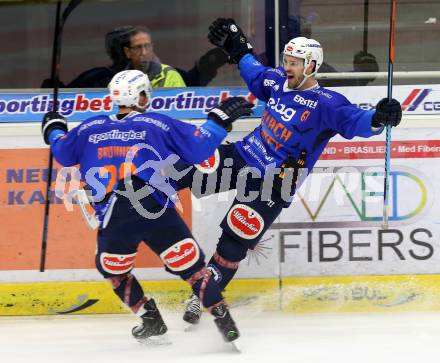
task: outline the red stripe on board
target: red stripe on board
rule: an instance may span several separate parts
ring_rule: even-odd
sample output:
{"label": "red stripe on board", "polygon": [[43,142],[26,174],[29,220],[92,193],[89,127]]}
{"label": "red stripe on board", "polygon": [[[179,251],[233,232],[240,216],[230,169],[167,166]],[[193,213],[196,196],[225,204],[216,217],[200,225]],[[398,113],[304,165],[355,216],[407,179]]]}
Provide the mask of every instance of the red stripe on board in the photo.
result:
{"label": "red stripe on board", "polygon": [[[385,143],[382,141],[366,141],[364,142],[330,142],[324,150],[320,158],[320,160],[375,159],[380,159],[384,158],[385,148]],[[440,157],[440,140],[409,140],[405,141],[391,141],[391,158],[435,158]]]}
{"label": "red stripe on board", "polygon": [[406,110],[406,109],[411,103],[420,91],[422,89],[413,89],[406,99],[403,102],[401,106],[402,110],[402,111]]}

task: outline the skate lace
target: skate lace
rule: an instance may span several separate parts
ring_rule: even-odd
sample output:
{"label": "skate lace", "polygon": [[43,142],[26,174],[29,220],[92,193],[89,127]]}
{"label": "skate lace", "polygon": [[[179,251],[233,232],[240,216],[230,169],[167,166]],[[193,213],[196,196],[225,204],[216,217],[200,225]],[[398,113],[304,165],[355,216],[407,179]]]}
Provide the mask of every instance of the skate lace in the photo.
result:
{"label": "skate lace", "polygon": [[195,295],[191,295],[191,296],[187,302],[187,304],[186,311],[191,312],[195,314],[200,315],[201,313],[201,308],[199,300]]}

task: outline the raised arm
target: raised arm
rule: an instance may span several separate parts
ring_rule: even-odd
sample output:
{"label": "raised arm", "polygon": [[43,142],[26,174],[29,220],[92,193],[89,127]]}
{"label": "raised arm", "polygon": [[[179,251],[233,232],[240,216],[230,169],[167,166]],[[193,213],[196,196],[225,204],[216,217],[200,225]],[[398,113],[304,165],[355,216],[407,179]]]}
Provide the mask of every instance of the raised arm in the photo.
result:
{"label": "raised arm", "polygon": [[253,48],[243,32],[233,19],[219,18],[213,22],[209,28],[208,38],[210,42],[224,51],[227,56],[229,63],[235,64],[239,64],[240,73],[247,85],[250,91],[258,98],[264,101],[268,100],[270,94],[270,90],[276,70],[264,66],[256,59],[252,53]]}
{"label": "raised arm", "polygon": [[181,121],[169,118],[167,123],[172,128],[168,134],[163,133],[164,141],[169,148],[183,159],[186,163],[193,164],[199,163],[209,158],[224,139],[232,128],[232,123],[240,117],[251,115],[253,105],[241,97],[233,97],[224,101],[209,112],[207,121],[199,127],[185,123]]}
{"label": "raised arm", "polygon": [[77,133],[75,129],[69,132],[67,128],[67,122],[61,115],[56,112],[49,112],[45,114],[42,123],[42,132],[45,143],[51,147],[51,152],[57,161],[64,166],[71,166],[75,165],[79,162],[76,150],[76,139]]}

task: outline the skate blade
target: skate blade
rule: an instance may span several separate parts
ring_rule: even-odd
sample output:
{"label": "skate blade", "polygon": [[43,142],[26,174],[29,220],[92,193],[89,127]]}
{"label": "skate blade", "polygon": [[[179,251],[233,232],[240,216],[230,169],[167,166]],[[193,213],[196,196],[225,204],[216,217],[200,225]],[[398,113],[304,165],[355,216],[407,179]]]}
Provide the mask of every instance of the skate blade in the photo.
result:
{"label": "skate blade", "polygon": [[169,337],[165,334],[163,335],[157,336],[153,336],[143,339],[138,339],[138,342],[145,346],[154,347],[154,346],[158,346],[171,345],[172,343]]}
{"label": "skate blade", "polygon": [[228,343],[227,344],[231,346],[232,350],[238,353],[242,353],[241,345],[239,341],[239,339],[237,339],[233,341]]}
{"label": "skate blade", "polygon": [[184,327],[184,332],[192,332],[196,330],[197,330],[197,329],[199,325],[197,322],[197,324],[193,324],[185,322]]}

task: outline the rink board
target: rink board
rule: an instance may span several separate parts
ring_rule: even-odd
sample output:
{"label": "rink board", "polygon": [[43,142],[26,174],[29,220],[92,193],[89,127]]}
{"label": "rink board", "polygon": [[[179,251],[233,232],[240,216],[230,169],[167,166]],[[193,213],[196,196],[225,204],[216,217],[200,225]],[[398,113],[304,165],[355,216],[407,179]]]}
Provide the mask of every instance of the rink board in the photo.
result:
{"label": "rink board", "polygon": [[[440,275],[401,275],[397,276],[318,277],[284,278],[281,282],[276,279],[240,279],[232,282],[225,295],[232,307],[239,306],[258,312],[281,310],[290,313],[357,312],[414,311],[431,311],[440,310]],[[0,316],[27,315],[90,314],[111,313],[123,313],[128,311],[114,294],[110,285],[106,282],[48,282],[44,283],[28,283],[0,284]],[[174,311],[182,310],[184,302],[190,291],[186,283],[176,280],[166,281],[143,281],[142,285],[147,295],[155,298],[163,309]]]}
{"label": "rink board", "polygon": [[[405,110],[401,127],[394,129],[391,152],[392,162],[390,181],[390,230],[381,230],[383,198],[383,162],[384,134],[365,140],[357,138],[349,141],[336,137],[328,144],[314,172],[298,192],[295,204],[283,212],[263,237],[258,249],[241,264],[237,277],[228,288],[226,296],[231,305],[259,311],[281,310],[296,313],[399,311],[438,310],[440,295],[440,256],[438,248],[440,206],[437,189],[439,177],[440,136],[438,111],[431,108],[438,103],[438,92],[430,86],[396,87],[396,93],[402,102],[416,90],[424,95],[424,102]],[[0,315],[92,314],[127,312],[95,268],[95,233],[87,229],[76,205],[70,211],[62,200],[52,195],[45,272],[39,274],[42,225],[44,211],[48,153],[42,142],[38,125],[5,126],[0,151],[0,216],[4,226],[0,240]],[[164,308],[180,312],[190,289],[185,283],[175,280],[164,271],[161,261],[145,246],[141,244],[136,261],[136,275],[143,283],[147,295],[155,297]],[[192,201],[188,192],[183,197],[184,217],[208,257],[212,254],[221,231],[218,226],[231,204],[230,192]],[[365,87],[370,91],[359,93],[356,87],[344,94],[363,108],[371,108],[370,101],[380,93],[375,88]],[[245,130],[241,123],[229,137],[232,142],[243,137]],[[55,163],[55,177],[60,167]],[[358,99],[356,95],[365,95],[366,99]],[[311,191],[319,184],[318,192]],[[280,283],[277,276],[285,276]],[[418,114],[420,119],[411,119]]]}

